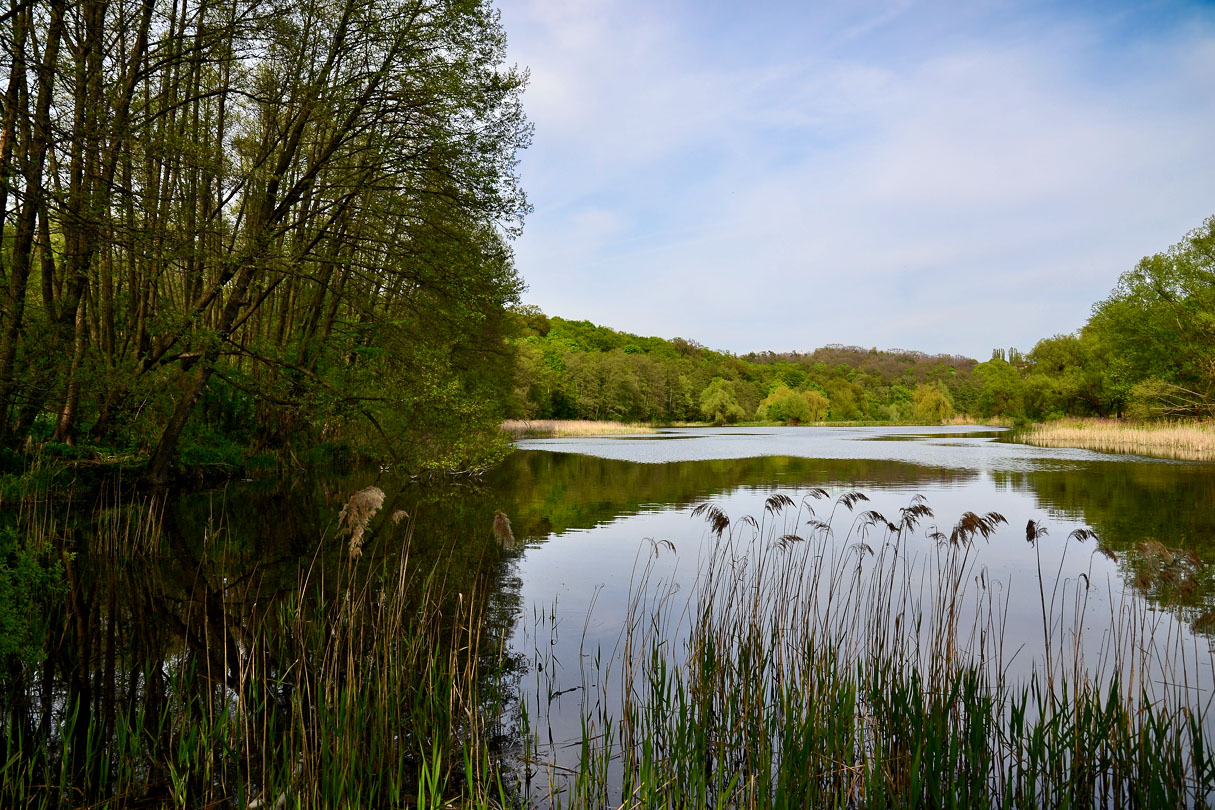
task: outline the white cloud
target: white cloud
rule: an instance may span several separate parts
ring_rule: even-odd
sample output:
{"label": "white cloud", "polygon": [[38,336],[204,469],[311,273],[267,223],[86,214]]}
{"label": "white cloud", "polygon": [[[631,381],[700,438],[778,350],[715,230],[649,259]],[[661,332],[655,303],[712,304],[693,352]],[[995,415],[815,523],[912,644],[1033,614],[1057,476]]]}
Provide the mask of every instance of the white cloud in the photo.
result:
{"label": "white cloud", "polygon": [[[524,160],[524,181],[537,208],[517,249],[520,270],[532,288],[527,298],[552,314],[590,319],[629,331],[687,337],[732,350],[808,348],[834,341],[986,355],[992,345],[1021,345],[1081,325],[1094,301],[1140,256],[1166,247],[1211,212],[1215,179],[1215,36],[1208,24],[1161,31],[1152,41],[1110,42],[1108,31],[1075,19],[1042,30],[1041,36],[973,34],[920,41],[920,32],[941,28],[916,8],[899,6],[851,16],[837,10],[810,25],[830,47],[736,49],[728,29],[715,40],[689,40],[665,7],[607,0],[581,4],[538,1],[506,7],[503,18],[517,59],[532,68],[533,84],[525,102],[537,126],[536,144]],[[879,32],[888,48],[858,47]]]}

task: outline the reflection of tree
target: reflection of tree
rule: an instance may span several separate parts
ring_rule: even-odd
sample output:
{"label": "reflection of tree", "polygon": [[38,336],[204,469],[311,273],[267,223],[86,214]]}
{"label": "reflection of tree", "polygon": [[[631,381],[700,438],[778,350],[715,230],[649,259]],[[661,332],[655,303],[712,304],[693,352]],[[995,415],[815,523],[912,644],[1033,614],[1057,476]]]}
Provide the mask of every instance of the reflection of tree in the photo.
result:
{"label": "reflection of tree", "polygon": [[583,455],[533,451],[517,451],[494,472],[491,482],[511,501],[508,511],[518,538],[538,539],[572,528],[589,528],[641,510],[643,504],[689,505],[717,493],[748,487],[770,488],[777,481],[781,486],[804,487],[845,482],[855,487],[904,486],[967,481],[977,476],[969,471],[924,466],[895,461],[863,459],[810,459],[778,456],[646,464]]}
{"label": "reflection of tree", "polygon": [[1167,545],[1194,551],[1206,562],[1215,561],[1215,468],[1209,465],[1162,463],[1146,461],[1098,461],[1064,468],[1013,472],[999,471],[991,473],[996,482],[1015,489],[1033,492],[1042,507],[1085,522],[1097,530],[1105,543],[1116,552],[1128,550],[1147,537],[1154,537]]}
{"label": "reflection of tree", "polygon": [[1142,461],[1097,461],[1078,467],[1012,472],[992,472],[996,482],[1018,490],[1032,491],[1043,508],[1089,525],[1099,534],[1104,547],[1115,553],[1125,580],[1155,603],[1181,614],[1200,632],[1211,633],[1215,628],[1215,583],[1208,572],[1215,563],[1215,468],[1209,465]]}
{"label": "reflection of tree", "polygon": [[[0,673],[0,721],[4,725],[3,761],[24,762],[24,782],[83,805],[113,797],[157,805],[186,795],[189,805],[217,799],[244,804],[246,787],[294,780],[300,762],[332,764],[331,742],[340,737],[350,754],[358,753],[364,773],[379,766],[415,778],[401,763],[420,754],[422,737],[446,745],[453,734],[469,733],[467,717],[482,714],[493,720],[509,698],[514,660],[499,660],[496,641],[517,619],[518,595],[496,598],[495,589],[510,585],[505,555],[493,542],[487,518],[474,530],[477,509],[491,499],[484,495],[463,498],[461,510],[427,508],[426,530],[443,534],[408,539],[417,526],[376,522],[365,559],[352,565],[331,530],[340,501],[363,482],[358,476],[283,487],[253,487],[218,498],[204,493],[184,497],[166,506],[162,544],[155,555],[107,555],[88,551],[117,544],[100,542],[89,533],[124,523],[113,516],[132,507],[101,509],[95,521],[78,520],[69,533],[78,553],[64,555],[69,594],[55,609],[43,654],[26,671]],[[415,509],[435,493],[396,488],[393,495]],[[443,706],[444,690],[487,704],[478,707]],[[365,754],[376,747],[401,761],[389,767]],[[8,806],[16,779],[0,784],[0,806]],[[459,664],[459,650],[478,650],[481,660]],[[496,683],[461,682],[481,671],[496,679]],[[489,729],[494,738],[504,741],[502,729]],[[366,745],[348,742],[361,734]]]}

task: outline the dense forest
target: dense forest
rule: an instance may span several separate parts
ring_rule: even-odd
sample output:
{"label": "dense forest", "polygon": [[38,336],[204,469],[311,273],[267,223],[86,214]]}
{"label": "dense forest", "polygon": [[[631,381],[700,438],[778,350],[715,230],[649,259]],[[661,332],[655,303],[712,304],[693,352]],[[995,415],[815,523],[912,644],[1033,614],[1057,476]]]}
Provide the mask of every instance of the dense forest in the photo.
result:
{"label": "dense forest", "polygon": [[495,371],[506,357],[505,311],[521,290],[507,241],[528,209],[516,179],[516,153],[531,137],[519,101],[524,75],[503,65],[504,40],[496,12],[484,0],[202,0],[123,2],[104,0],[30,0],[13,3],[3,16],[0,66],[0,442],[9,465],[22,450],[124,455],[146,463],[151,479],[166,480],[175,462],[189,464],[259,448],[284,454],[322,446],[417,466],[468,467],[492,458],[508,381]]}
{"label": "dense forest", "polygon": [[530,307],[513,311],[515,326],[516,372],[511,411],[517,418],[570,418],[623,420],[736,422],[755,418],[777,421],[866,420],[893,421],[948,418],[956,406],[967,410],[980,394],[971,358],[834,346],[807,353],[734,355],[710,350],[691,340],[640,337],[579,321],[550,318]]}
{"label": "dense forest", "polygon": [[520,419],[557,418],[665,422],[706,420],[719,423],[753,420],[794,423],[832,421],[940,422],[958,414],[980,419],[1039,420],[1071,415],[1154,417],[1203,417],[1215,414],[1215,220],[1213,216],[1167,251],[1145,258],[1121,276],[1110,297],[1096,304],[1086,325],[1075,333],[1042,339],[1029,352],[997,348],[985,363],[959,356],[935,356],[909,351],[830,346],[805,353],[766,353],[737,356],[707,349],[694,341],[637,336],[584,322],[546,316],[534,308],[520,307],[512,312],[517,364],[510,413]]}

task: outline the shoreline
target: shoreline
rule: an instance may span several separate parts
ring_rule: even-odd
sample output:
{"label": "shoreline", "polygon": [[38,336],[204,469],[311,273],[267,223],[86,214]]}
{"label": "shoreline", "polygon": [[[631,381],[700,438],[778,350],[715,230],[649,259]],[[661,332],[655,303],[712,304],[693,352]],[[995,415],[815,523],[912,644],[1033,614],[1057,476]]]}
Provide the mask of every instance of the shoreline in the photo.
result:
{"label": "shoreline", "polygon": [[1033,446],[1083,449],[1113,453],[1140,455],[1186,461],[1215,461],[1215,421],[1194,420],[1162,422],[1146,422],[1094,417],[1082,418],[1067,417],[1053,421],[1034,424],[1018,434],[1017,440]]}

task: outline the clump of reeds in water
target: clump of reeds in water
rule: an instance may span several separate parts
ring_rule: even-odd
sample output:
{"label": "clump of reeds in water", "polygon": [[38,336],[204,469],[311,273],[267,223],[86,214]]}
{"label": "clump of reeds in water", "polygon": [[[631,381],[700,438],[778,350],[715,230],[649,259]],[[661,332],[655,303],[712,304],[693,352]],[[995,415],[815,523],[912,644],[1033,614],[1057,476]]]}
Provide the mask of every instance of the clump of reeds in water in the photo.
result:
{"label": "clump of reeds in water", "polygon": [[1150,455],[1182,460],[1215,461],[1215,421],[1140,421],[1093,418],[1065,419],[1034,425],[1025,432],[1022,440],[1029,444],[1046,447],[1071,447],[1105,452]]}
{"label": "clump of reeds in water", "polygon": [[[411,559],[411,526],[380,530],[375,565],[357,565],[326,536],[312,559],[302,559],[297,583],[259,585],[257,575],[228,576],[218,545],[215,564],[205,563],[184,583],[155,576],[130,578],[150,604],[176,604],[180,609],[144,628],[138,618],[115,615],[120,602],[86,582],[74,583],[60,631],[49,635],[46,656],[24,671],[0,673],[6,701],[0,704],[0,807],[44,808],[75,807],[440,807],[453,800],[463,807],[500,807],[508,802],[489,739],[500,736],[496,671],[502,664],[498,645],[485,640],[488,587],[467,577],[458,593],[450,586],[446,559],[422,566]],[[142,566],[156,571],[155,561],[114,557],[124,572]],[[139,628],[129,651],[115,645],[128,628]]]}
{"label": "clump of reeds in water", "polygon": [[[1194,648],[1179,668],[1175,656],[1188,653],[1180,638],[1161,645],[1141,602],[1111,606],[1110,651],[1102,661],[1084,663],[1080,636],[1087,600],[1088,577],[1065,582],[1040,573],[1033,601],[1041,601],[1045,652],[1026,681],[1013,681],[1001,647],[1008,608],[976,561],[979,548],[1006,519],[997,513],[964,514],[949,533],[927,526],[933,511],[918,497],[891,520],[872,510],[851,514],[866,499],[857,492],[830,501],[817,489],[798,506],[784,494],[770,497],[763,516],[734,522],[714,506],[702,507],[714,546],[685,605],[669,583],[651,582],[648,565],[633,583],[619,660],[603,663],[583,682],[599,689],[585,698],[579,761],[527,763],[546,771],[549,792],[539,791],[539,802],[568,807],[1180,807],[1205,805],[1215,799],[1215,766],[1204,698],[1189,691],[1184,672],[1210,665]],[[1025,538],[1039,549],[1045,530],[1030,521]],[[1063,544],[1094,543],[1093,533],[1078,529]],[[841,537],[832,526],[845,514],[851,526]]]}
{"label": "clump of reeds in water", "polygon": [[655,433],[653,426],[639,424],[629,424],[611,421],[575,420],[506,420],[500,429],[514,439],[533,438],[556,438]]}

